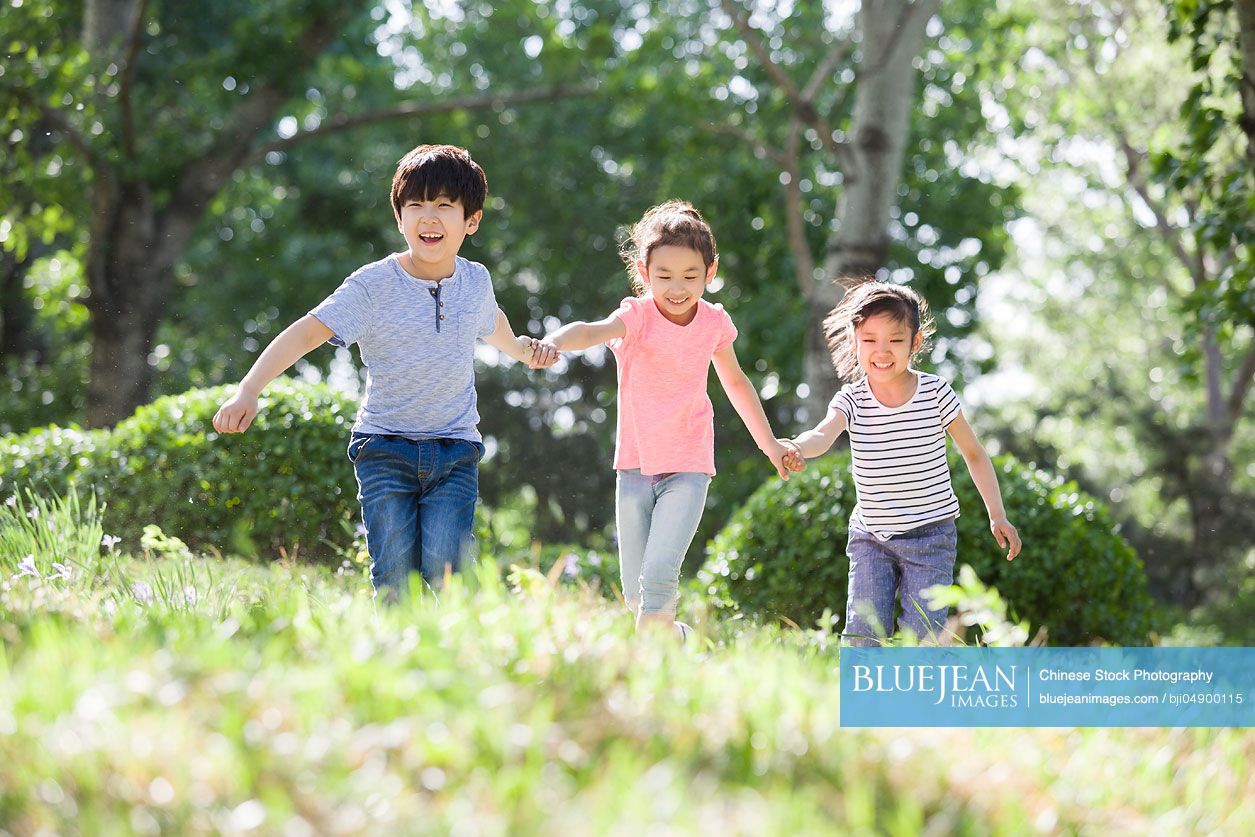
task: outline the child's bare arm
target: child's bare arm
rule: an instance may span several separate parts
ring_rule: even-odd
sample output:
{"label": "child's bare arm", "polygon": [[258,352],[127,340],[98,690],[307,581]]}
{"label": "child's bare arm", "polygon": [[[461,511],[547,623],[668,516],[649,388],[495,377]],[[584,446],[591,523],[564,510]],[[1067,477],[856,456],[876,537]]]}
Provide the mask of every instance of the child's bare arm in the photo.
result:
{"label": "child's bare arm", "polygon": [[835,407],[830,405],[824,418],[813,428],[803,433],[791,440],[803,457],[812,458],[819,456],[828,451],[840,435],[849,428],[845,414]]}
{"label": "child's bare arm", "polygon": [[626,337],[626,327],[616,314],[599,321],[589,323],[580,321],[569,323],[546,337],[559,351],[578,351],[602,344],[612,339]]}
{"label": "child's bare arm", "polygon": [[1008,521],[1001,497],[999,484],[991,460],[961,411],[946,430],[955,442],[963,456],[973,480],[986,506],[993,534],[1000,547],[1008,549],[1007,560],[1013,560],[1022,548],[1021,540],[1015,527]]}
{"label": "child's bare arm", "polygon": [[544,368],[552,365],[557,360],[557,351],[550,343],[527,336],[516,336],[504,312],[498,307],[496,318],[496,327],[493,332],[484,338],[485,342],[517,361],[528,364],[530,368]]}
{"label": "child's bare arm", "polygon": [[762,452],[770,459],[778,474],[784,480],[789,480],[789,471],[782,463],[789,450],[775,438],[757,392],[752,383],[744,373],[736,356],[734,347],[730,345],[725,349],[715,352],[712,358],[717,375],[729,399]]}
{"label": "child's bare arm", "polygon": [[257,359],[238,387],[234,396],[222,404],[212,420],[215,431],[226,433],[244,432],[251,424],[257,412],[257,403],[260,393],[273,379],[293,365],[296,361],[331,338],[335,332],[315,317],[307,314],[292,324],[270,343]]}

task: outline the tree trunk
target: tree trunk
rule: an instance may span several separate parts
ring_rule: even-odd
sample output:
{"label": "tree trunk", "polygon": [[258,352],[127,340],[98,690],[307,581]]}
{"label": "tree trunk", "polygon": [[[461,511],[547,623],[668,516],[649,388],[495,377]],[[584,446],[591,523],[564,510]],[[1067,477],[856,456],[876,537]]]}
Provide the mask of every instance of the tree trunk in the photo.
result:
{"label": "tree trunk", "polygon": [[23,259],[19,260],[14,252],[0,249],[0,361],[13,357],[35,354],[37,360],[41,360],[44,348],[33,329],[34,311],[31,301],[27,296],[24,286],[24,278],[33,260],[32,252],[35,248],[31,247]]}
{"label": "tree trunk", "polygon": [[850,164],[843,169],[844,181],[838,209],[837,228],[829,243],[823,265],[825,281],[817,282],[809,298],[803,377],[809,393],[804,401],[805,421],[813,422],[822,416],[838,383],[822,330],[823,320],[844,294],[836,279],[874,275],[887,264],[889,245],[888,228],[899,185],[914,96],[914,58],[922,42],[926,25],[936,8],[936,1],[926,0],[904,8],[901,4],[884,2],[864,3],[858,15],[863,49],[850,133]]}
{"label": "tree trunk", "polygon": [[1191,575],[1191,604],[1199,604],[1208,592],[1229,588],[1229,584],[1223,574],[1233,569],[1235,565],[1221,559],[1244,546],[1244,534],[1233,529],[1237,520],[1232,504],[1233,497],[1231,486],[1234,474],[1231,460],[1228,454],[1228,440],[1213,439],[1211,449],[1200,461],[1189,500],[1192,526],[1191,539],[1194,566]]}
{"label": "tree trunk", "polygon": [[129,416],[136,406],[147,401],[153,371],[148,362],[156,330],[173,285],[173,261],[157,242],[158,213],[144,184],[136,182],[120,185],[107,182],[98,184],[90,247],[85,265],[90,291],[87,302],[91,315],[92,348],[86,422],[91,427],[109,426]]}

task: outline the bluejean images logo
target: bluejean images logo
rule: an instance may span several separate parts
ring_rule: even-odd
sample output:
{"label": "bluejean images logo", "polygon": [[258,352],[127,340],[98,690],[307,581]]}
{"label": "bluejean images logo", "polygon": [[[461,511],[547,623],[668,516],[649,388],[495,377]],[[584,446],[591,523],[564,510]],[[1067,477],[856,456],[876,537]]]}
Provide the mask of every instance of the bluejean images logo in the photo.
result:
{"label": "bluejean images logo", "polygon": [[1248,726],[1255,720],[1252,686],[1255,681],[1255,648],[852,648],[841,648],[841,724],[849,726]]}
{"label": "bluejean images logo", "polygon": [[1013,665],[981,664],[853,664],[852,692],[905,693],[928,696],[933,706],[945,705],[957,708],[1013,709],[1022,706],[1016,683],[1029,674]]}

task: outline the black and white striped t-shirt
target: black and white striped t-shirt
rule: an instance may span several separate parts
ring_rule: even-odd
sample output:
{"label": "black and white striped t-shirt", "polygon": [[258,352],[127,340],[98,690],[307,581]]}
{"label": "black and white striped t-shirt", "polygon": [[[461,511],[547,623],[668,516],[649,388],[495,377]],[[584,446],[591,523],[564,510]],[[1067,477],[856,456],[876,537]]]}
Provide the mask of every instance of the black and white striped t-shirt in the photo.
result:
{"label": "black and white striped t-shirt", "polygon": [[918,377],[914,396],[900,407],[888,408],[875,398],[865,377],[840,389],[830,405],[846,415],[853,459],[853,475],[858,501],[851,520],[881,540],[941,520],[959,516],[959,506],[951,484],[946,454],[946,427],[960,414],[961,404],[950,384],[938,376],[913,370]]}

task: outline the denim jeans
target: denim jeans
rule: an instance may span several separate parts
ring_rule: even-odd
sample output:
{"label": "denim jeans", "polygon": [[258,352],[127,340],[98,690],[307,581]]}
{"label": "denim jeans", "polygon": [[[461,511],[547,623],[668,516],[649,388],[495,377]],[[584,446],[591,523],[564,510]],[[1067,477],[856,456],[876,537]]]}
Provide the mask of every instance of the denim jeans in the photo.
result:
{"label": "denim jeans", "polygon": [[638,469],[617,471],[616,512],[621,578],[624,597],[631,611],[649,614],[675,612],[678,596],[678,585],[682,562],[697,530],[704,507],[710,476],[704,473],[688,472],[643,476]]}
{"label": "denim jeans", "polygon": [[883,541],[852,523],[849,528],[847,552],[850,561],[849,584],[844,640],[847,645],[878,645],[880,639],[893,633],[895,601],[900,590],[902,607],[901,628],[908,628],[923,642],[936,642],[945,623],[946,609],[930,609],[923,591],[934,585],[952,584],[957,545],[957,530],[953,518],[917,528]]}
{"label": "denim jeans", "polygon": [[349,460],[353,463],[371,562],[371,579],[376,589],[394,595],[407,589],[410,574],[417,571],[428,585],[438,588],[447,569],[457,573],[474,548],[473,526],[478,484],[478,464],[484,446],[460,439],[437,438],[417,441],[395,436],[353,433],[348,449]]}

